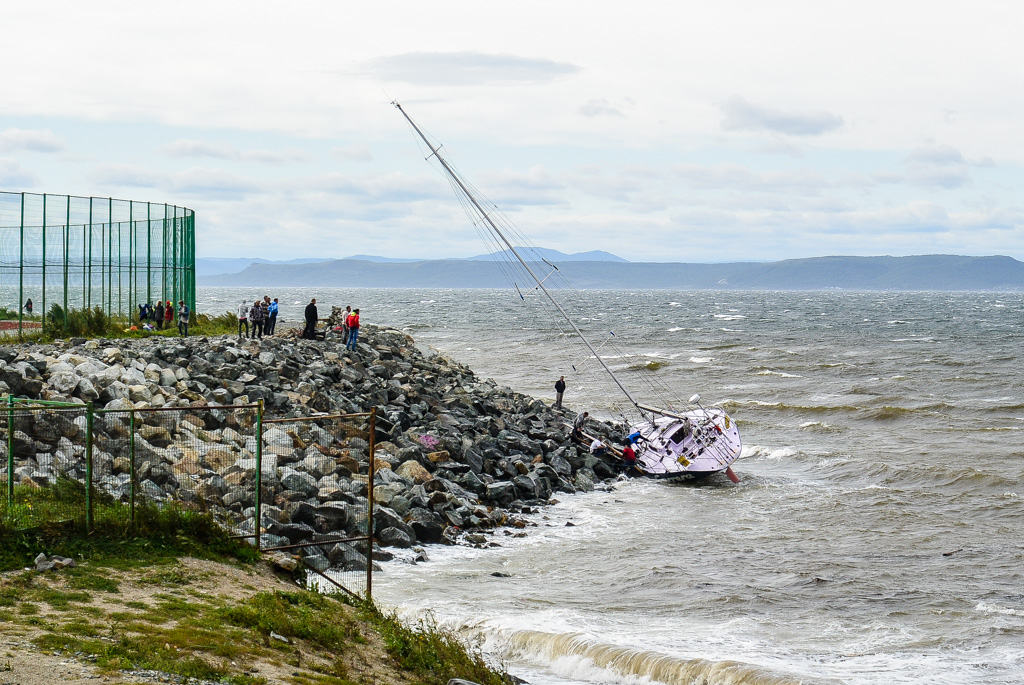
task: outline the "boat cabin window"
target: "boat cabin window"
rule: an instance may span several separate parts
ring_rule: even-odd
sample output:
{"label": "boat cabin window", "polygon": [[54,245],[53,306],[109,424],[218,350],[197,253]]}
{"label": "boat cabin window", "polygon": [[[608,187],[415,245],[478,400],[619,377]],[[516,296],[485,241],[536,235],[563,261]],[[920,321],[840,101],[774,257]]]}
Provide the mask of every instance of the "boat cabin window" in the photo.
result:
{"label": "boat cabin window", "polygon": [[669,439],[672,443],[681,444],[690,434],[689,424],[684,424],[673,433]]}

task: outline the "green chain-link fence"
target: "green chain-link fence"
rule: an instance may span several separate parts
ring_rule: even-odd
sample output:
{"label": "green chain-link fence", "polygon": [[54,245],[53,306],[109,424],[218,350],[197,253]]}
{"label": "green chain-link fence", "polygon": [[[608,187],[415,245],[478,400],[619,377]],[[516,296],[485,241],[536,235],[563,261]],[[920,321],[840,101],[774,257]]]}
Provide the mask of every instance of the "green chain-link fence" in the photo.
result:
{"label": "green chain-link fence", "polygon": [[[7,326],[20,330],[46,325],[45,316],[56,303],[65,316],[69,308],[84,310],[98,307],[111,316],[132,317],[142,302],[183,300],[195,311],[195,219],[193,210],[172,205],[103,198],[45,194],[0,192],[0,307],[7,309]],[[32,300],[31,312],[26,305]]]}
{"label": "green chain-link fence", "polygon": [[262,549],[301,555],[309,569],[321,574],[332,569],[328,580],[355,594],[372,592],[373,435],[374,413],[286,419],[264,419],[261,404],[106,410],[96,410],[90,405],[37,401],[8,397],[0,409],[0,448],[4,451],[0,474],[0,521],[17,530],[58,523],[92,530],[98,510],[106,523],[131,532],[138,507],[175,505],[209,513],[237,538],[247,539]]}

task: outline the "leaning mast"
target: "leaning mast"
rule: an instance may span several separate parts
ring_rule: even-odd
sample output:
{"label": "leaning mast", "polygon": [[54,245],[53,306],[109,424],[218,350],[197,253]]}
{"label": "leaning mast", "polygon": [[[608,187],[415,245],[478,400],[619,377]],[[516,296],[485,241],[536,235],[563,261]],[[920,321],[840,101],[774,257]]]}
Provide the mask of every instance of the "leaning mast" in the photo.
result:
{"label": "leaning mast", "polygon": [[437,158],[445,171],[480,214],[482,218],[516,258],[541,290],[568,323],[630,402],[643,414],[644,411],[630,393],[622,384],[612,370],[604,361],[574,321],[569,316],[513,245],[480,204],[474,195],[467,188],[460,177],[440,154],[439,148],[435,147],[408,115],[397,101],[391,102],[400,112],[431,151],[431,155]]}

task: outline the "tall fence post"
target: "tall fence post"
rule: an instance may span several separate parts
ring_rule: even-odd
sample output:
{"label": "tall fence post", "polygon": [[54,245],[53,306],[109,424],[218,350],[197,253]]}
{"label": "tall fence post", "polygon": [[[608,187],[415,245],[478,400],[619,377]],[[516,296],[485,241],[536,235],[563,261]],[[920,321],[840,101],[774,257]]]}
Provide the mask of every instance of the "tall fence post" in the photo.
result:
{"label": "tall fence post", "polygon": [[130,434],[129,438],[130,474],[130,522],[132,530],[135,530],[136,490],[136,478],[137,480],[136,467],[135,432],[135,419],[136,413],[133,408],[130,413]]}
{"label": "tall fence post", "polygon": [[14,397],[8,394],[8,416],[7,447],[8,459],[7,482],[7,489],[8,507],[13,506],[14,483],[14,434],[15,430],[14,421]]}
{"label": "tall fence post", "polygon": [[369,441],[368,487],[367,554],[366,599],[372,601],[372,580],[373,558],[372,558],[374,539],[373,531],[374,527],[374,490],[375,468],[375,423],[376,407],[371,407],[369,422]]}
{"label": "tall fence post", "polygon": [[254,528],[255,544],[258,553],[261,547],[261,503],[262,481],[262,456],[263,434],[262,427],[264,403],[261,398],[257,404],[256,433],[256,468]]}
{"label": "tall fence post", "polygon": [[94,406],[92,402],[87,403],[86,424],[86,527],[87,533],[91,533],[93,528],[93,500],[92,496],[93,480],[93,436]]}

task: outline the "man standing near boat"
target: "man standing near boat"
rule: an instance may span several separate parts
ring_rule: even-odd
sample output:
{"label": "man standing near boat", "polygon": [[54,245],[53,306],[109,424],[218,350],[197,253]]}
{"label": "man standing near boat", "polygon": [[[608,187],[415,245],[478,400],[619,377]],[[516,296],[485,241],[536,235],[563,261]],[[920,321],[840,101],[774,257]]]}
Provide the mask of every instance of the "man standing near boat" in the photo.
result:
{"label": "man standing near boat", "polygon": [[577,416],[573,424],[572,433],[572,437],[576,439],[582,439],[584,427],[589,414],[589,413],[585,411]]}
{"label": "man standing near boat", "polygon": [[560,410],[562,406],[563,395],[566,388],[566,385],[564,380],[564,376],[560,376],[559,380],[555,382],[556,398],[554,408]]}

